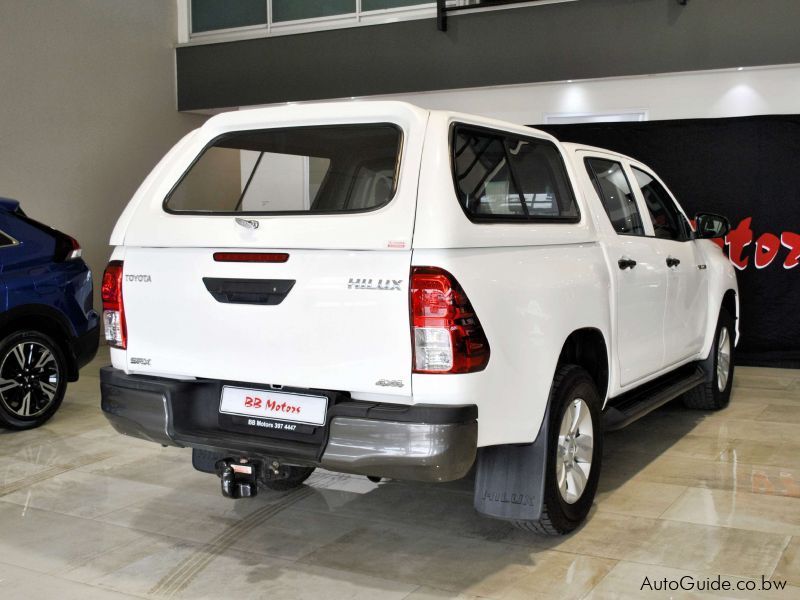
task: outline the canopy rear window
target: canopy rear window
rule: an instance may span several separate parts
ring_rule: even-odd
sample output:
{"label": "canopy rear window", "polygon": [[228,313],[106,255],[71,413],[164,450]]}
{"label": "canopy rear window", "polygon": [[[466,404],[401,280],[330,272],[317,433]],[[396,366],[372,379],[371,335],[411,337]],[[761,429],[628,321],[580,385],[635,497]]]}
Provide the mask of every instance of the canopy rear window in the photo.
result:
{"label": "canopy rear window", "polygon": [[402,137],[399,128],[390,124],[319,126],[245,131],[226,134],[213,141],[201,154],[166,198],[164,207],[168,212],[210,214],[262,214],[345,213],[372,210],[387,204],[395,194]]}

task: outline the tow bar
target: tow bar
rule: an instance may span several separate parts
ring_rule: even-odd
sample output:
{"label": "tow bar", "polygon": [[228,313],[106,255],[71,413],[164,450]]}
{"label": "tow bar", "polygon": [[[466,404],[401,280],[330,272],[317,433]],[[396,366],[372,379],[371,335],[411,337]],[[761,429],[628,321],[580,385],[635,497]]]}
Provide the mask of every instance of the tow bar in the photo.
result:
{"label": "tow bar", "polygon": [[257,465],[245,459],[233,460],[226,459],[216,462],[216,470],[220,477],[221,485],[221,491],[223,496],[234,499],[252,497],[256,496],[258,491],[257,472]]}

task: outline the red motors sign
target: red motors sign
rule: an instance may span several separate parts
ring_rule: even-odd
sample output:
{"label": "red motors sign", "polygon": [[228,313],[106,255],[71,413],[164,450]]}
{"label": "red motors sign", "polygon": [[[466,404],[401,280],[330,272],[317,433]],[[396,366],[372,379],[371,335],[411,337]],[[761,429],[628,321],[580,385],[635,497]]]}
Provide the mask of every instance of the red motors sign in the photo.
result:
{"label": "red motors sign", "polygon": [[757,269],[762,269],[770,266],[775,262],[781,263],[784,269],[792,269],[800,263],[800,234],[789,231],[784,231],[779,234],[766,232],[757,237],[753,246],[754,233],[751,227],[752,217],[747,217],[741,221],[737,227],[731,230],[725,238],[713,240],[720,246],[727,249],[727,253],[732,264],[739,270],[743,270],[752,264]]}

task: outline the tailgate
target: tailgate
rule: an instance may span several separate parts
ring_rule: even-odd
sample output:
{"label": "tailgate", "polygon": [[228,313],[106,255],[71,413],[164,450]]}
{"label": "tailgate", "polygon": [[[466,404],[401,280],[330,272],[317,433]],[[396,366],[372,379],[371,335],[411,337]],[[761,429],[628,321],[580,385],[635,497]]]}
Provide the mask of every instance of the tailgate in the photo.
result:
{"label": "tailgate", "polygon": [[265,250],[289,254],[284,263],[217,262],[214,258],[215,250],[200,248],[126,248],[124,263],[124,301],[128,334],[127,364],[130,372],[200,377],[224,380],[404,396],[410,396],[411,351],[408,309],[408,279],[411,251]]}
{"label": "tailgate", "polygon": [[123,294],[128,338],[125,366],[131,372],[312,388],[410,398],[412,357],[409,323],[408,289],[419,170],[428,112],[397,103],[341,104],[254,110],[214,117],[162,161],[131,202],[112,239],[125,238],[118,256],[124,260]]}

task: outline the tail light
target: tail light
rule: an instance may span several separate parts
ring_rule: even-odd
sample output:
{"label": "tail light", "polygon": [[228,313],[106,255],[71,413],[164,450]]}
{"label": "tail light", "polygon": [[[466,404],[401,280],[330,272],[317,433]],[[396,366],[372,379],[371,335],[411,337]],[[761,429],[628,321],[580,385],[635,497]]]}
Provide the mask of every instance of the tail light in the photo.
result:
{"label": "tail light", "polygon": [[465,293],[453,276],[445,270],[434,267],[412,267],[410,293],[411,322],[414,357],[414,373],[469,373],[483,370],[488,364],[490,353],[489,345],[481,325]]}
{"label": "tail light", "polygon": [[74,238],[62,232],[55,230],[56,235],[56,239],[54,259],[57,262],[62,262],[79,258],[82,256],[82,250],[78,241]]}
{"label": "tail light", "polygon": [[111,261],[106,268],[103,275],[101,290],[102,290],[103,318],[105,329],[105,338],[110,346],[121,349],[125,349],[127,344],[127,333],[122,293],[123,261]]}

